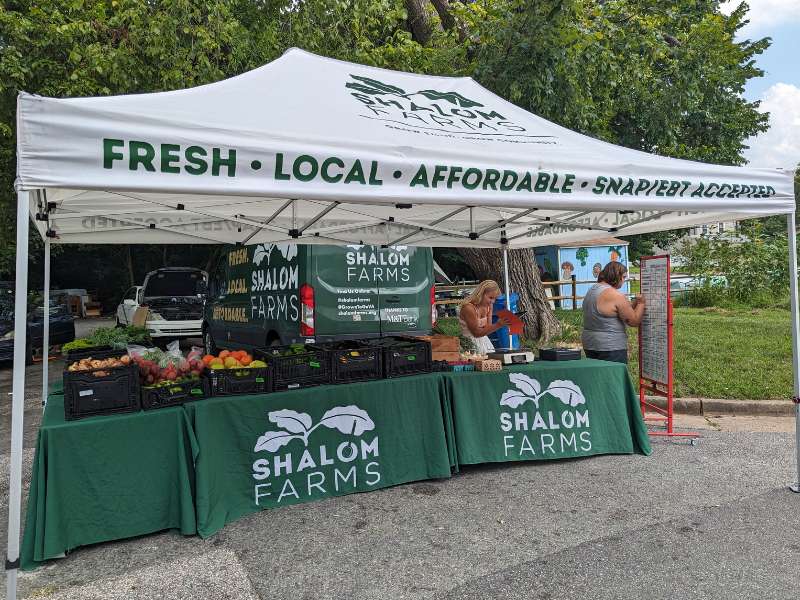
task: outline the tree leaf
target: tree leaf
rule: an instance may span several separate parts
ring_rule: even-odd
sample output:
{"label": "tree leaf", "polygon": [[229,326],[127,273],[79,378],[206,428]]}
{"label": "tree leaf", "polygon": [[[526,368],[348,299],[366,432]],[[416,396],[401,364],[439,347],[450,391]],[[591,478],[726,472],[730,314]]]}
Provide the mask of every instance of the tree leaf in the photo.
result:
{"label": "tree leaf", "polygon": [[433,90],[421,90],[416,93],[422,95],[431,100],[445,100],[451,103],[464,108],[477,107],[482,107],[483,104],[469,99],[462,95],[456,92],[440,92]]}
{"label": "tree leaf", "polygon": [[521,392],[515,389],[511,389],[503,393],[500,402],[500,406],[508,406],[511,408],[516,408],[523,404],[529,400],[533,401],[538,407],[538,401],[534,398],[525,395]]}
{"label": "tree leaf", "polygon": [[254,451],[257,452],[261,451],[274,452],[287,444],[293,439],[297,438],[302,439],[302,435],[297,435],[284,431],[269,431],[258,438]]}
{"label": "tree leaf", "polygon": [[342,433],[359,436],[366,431],[370,431],[374,429],[375,425],[367,412],[354,405],[340,407],[335,407],[327,411],[320,420],[319,424],[332,429],[337,429]]}
{"label": "tree leaf", "polygon": [[559,399],[566,405],[574,407],[580,404],[585,404],[586,401],[579,386],[569,380],[553,380],[545,391]]}
{"label": "tree leaf", "polygon": [[311,429],[313,422],[311,416],[305,413],[299,413],[295,411],[287,409],[277,411],[273,411],[268,414],[269,421],[286,430],[292,433],[306,434]]}
{"label": "tree leaf", "polygon": [[538,396],[541,392],[541,385],[537,380],[533,379],[522,373],[511,373],[509,376],[510,381],[515,384],[515,386],[525,394],[532,397]]}
{"label": "tree leaf", "polygon": [[[407,93],[402,88],[381,82],[381,81],[366,77],[351,74],[351,77],[361,82],[374,89],[379,90],[379,93],[391,94],[404,96]],[[348,82],[347,87],[351,87]]]}

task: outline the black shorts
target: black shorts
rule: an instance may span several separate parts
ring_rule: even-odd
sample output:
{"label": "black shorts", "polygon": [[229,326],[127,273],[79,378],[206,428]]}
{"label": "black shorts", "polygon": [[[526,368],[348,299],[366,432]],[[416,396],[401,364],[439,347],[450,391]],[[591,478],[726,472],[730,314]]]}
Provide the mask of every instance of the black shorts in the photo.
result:
{"label": "black shorts", "polygon": [[599,351],[584,349],[584,352],[587,358],[596,359],[627,364],[628,360],[627,349],[608,351]]}

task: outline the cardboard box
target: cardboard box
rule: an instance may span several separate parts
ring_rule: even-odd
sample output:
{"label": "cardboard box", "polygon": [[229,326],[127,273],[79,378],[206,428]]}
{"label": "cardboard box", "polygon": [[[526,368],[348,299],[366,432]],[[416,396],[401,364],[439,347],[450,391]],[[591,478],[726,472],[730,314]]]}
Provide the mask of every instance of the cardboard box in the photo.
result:
{"label": "cardboard box", "polygon": [[454,336],[436,335],[431,336],[420,336],[420,338],[426,340],[431,344],[431,348],[433,352],[460,352],[460,347],[459,338]]}
{"label": "cardboard box", "polygon": [[449,361],[447,362],[456,361],[460,361],[461,357],[460,352],[434,351],[432,353],[432,360],[439,361]]}

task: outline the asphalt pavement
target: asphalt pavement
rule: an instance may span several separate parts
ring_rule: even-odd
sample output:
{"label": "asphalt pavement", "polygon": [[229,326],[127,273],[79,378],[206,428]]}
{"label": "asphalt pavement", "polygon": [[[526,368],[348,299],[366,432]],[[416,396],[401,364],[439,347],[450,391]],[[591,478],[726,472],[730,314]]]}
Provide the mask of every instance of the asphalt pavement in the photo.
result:
{"label": "asphalt pavement", "polygon": [[[777,418],[737,425],[735,416],[718,421],[700,417],[682,424],[704,429],[697,446],[681,440],[654,439],[652,456],[607,456],[550,462],[491,465],[469,468],[447,480],[422,482],[258,513],[242,518],[206,540],[170,532],[82,548],[20,576],[20,597],[64,600],[169,599],[391,599],[590,598],[595,600],[639,598],[795,598],[800,585],[796,562],[800,556],[800,525],[796,516],[800,499],[785,488],[795,477],[793,420]],[[40,365],[28,368],[24,475],[27,489],[40,413]],[[0,405],[0,540],[6,538],[9,400]],[[9,399],[11,368],[0,368],[0,398]]]}

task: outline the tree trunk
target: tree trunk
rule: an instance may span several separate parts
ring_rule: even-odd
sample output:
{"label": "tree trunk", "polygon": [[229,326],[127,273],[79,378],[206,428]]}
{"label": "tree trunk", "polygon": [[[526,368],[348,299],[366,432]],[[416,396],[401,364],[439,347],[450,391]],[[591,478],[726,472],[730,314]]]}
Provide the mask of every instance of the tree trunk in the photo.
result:
{"label": "tree trunk", "polygon": [[432,35],[431,27],[426,10],[427,0],[404,0],[408,15],[407,20],[408,28],[412,35],[412,39],[421,45],[426,45]]}
{"label": "tree trunk", "polygon": [[454,28],[456,24],[456,21],[450,11],[449,0],[431,0],[431,3],[438,13],[443,29],[448,31]]}
{"label": "tree trunk", "polygon": [[[525,327],[525,334],[528,339],[545,341],[560,331],[561,326],[550,307],[532,251],[528,249],[509,250],[509,267],[510,289],[519,295],[517,311],[528,311],[522,317]],[[496,249],[483,249],[463,248],[458,250],[480,280],[493,279],[499,283],[502,290],[505,290],[502,250]]]}

